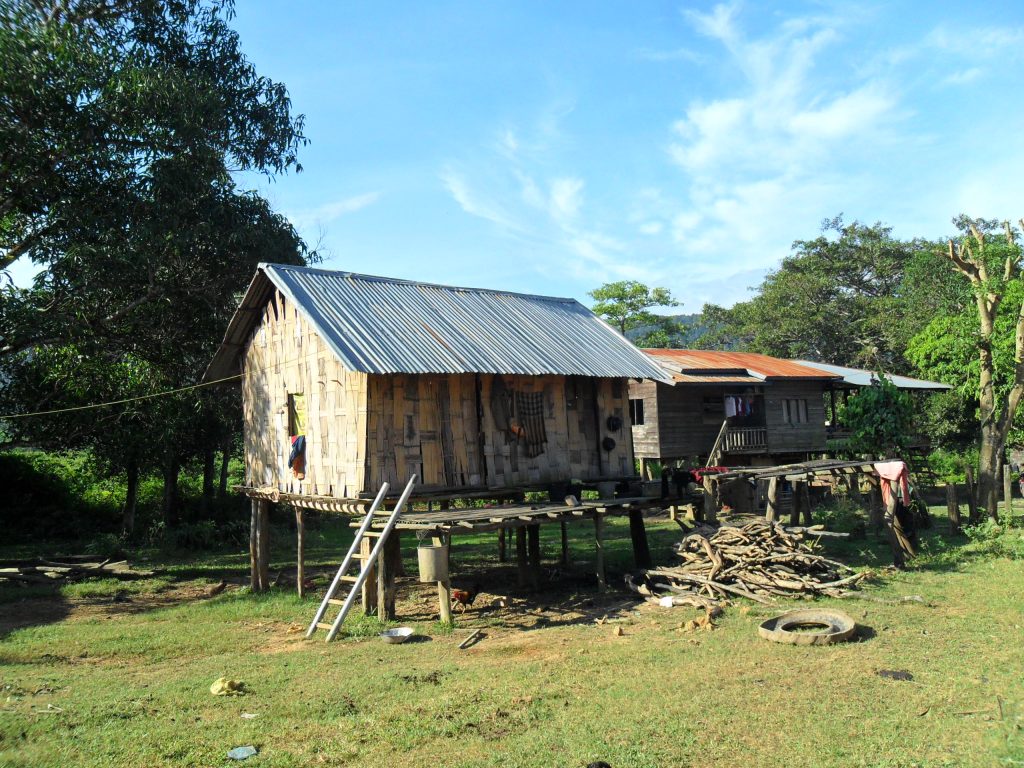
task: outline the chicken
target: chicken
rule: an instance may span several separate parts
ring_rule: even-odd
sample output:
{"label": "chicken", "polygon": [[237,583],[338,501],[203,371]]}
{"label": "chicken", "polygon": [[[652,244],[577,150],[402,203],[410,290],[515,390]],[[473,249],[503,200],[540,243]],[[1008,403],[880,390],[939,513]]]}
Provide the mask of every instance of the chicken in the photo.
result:
{"label": "chicken", "polygon": [[468,606],[472,606],[476,598],[480,591],[480,584],[476,582],[471,590],[452,589],[451,594],[451,607],[454,609],[458,607],[464,613]]}

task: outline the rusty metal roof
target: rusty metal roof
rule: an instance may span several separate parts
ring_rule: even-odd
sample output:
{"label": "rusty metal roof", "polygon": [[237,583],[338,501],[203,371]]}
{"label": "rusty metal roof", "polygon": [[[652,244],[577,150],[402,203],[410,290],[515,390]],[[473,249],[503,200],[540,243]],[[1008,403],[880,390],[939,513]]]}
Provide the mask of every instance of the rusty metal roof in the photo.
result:
{"label": "rusty metal roof", "polygon": [[812,380],[824,382],[841,378],[837,374],[782,359],[754,353],[701,350],[658,349],[644,349],[646,353],[658,361],[661,366],[674,374],[686,374],[703,378],[714,376],[751,376],[759,382],[778,380]]}
{"label": "rusty metal roof", "polygon": [[711,384],[744,385],[751,386],[756,385],[760,386],[770,383],[756,377],[747,375],[720,375],[714,374],[698,375],[679,373],[676,373],[671,376],[675,384],[691,384],[702,385]]}
{"label": "rusty metal roof", "polygon": [[222,344],[203,377],[207,381],[228,377],[239,372],[239,359],[259,318],[260,312],[275,288],[289,298],[348,370],[375,374],[398,373],[479,373],[541,375],[548,374],[672,381],[666,372],[610,326],[573,299],[528,295],[494,290],[452,287],[344,272],[262,263],[229,325]]}

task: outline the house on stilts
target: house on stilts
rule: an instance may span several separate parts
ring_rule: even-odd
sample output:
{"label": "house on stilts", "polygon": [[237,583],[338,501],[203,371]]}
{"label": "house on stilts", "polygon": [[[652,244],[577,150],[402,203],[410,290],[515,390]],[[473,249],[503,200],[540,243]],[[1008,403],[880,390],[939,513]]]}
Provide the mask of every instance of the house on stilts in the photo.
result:
{"label": "house on stilts", "polygon": [[[241,379],[246,480],[240,489],[254,501],[250,546],[253,588],[266,588],[269,505],[274,501],[295,508],[299,542],[297,583],[302,584],[302,510],[361,514],[386,482],[394,495],[415,476],[414,507],[403,511],[395,532],[415,530],[418,537],[446,542],[452,533],[499,531],[499,559],[504,559],[506,534],[515,531],[520,583],[537,583],[540,571],[539,525],[557,523],[562,525],[562,561],[568,558],[566,523],[594,521],[597,582],[604,585],[603,522],[605,515],[628,515],[636,561],[650,564],[642,515],[645,500],[614,492],[616,482],[636,478],[628,402],[630,379],[671,380],[662,368],[576,300],[438,285],[319,269],[261,263],[203,380]],[[393,613],[393,570],[371,596],[364,585],[364,607]],[[566,490],[582,486],[602,490],[602,498],[566,504]],[[499,502],[482,510],[451,505],[451,500],[473,497]],[[548,490],[551,504],[523,504],[523,493]],[[398,536],[390,536],[388,558],[399,552]],[[443,617],[446,584],[439,582]]]}

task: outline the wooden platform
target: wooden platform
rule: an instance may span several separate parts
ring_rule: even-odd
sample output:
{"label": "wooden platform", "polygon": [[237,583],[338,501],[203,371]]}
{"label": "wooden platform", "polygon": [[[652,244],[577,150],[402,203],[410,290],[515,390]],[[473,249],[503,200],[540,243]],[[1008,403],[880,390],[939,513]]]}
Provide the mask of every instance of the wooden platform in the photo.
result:
{"label": "wooden platform", "polygon": [[[635,497],[628,498],[585,501],[574,507],[565,504],[545,503],[530,504],[526,503],[499,505],[482,508],[448,509],[422,512],[408,512],[401,515],[397,525],[397,529],[435,532],[439,534],[482,532],[550,523],[568,523],[592,519],[596,517],[627,515],[631,513],[664,506],[664,502],[658,498]],[[378,526],[383,528],[384,520],[383,516]]]}

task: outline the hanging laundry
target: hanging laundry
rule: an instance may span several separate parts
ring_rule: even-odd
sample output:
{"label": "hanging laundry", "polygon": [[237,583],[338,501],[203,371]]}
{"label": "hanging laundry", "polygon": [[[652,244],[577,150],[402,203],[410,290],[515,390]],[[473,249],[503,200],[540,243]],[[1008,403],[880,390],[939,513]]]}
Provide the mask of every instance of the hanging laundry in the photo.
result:
{"label": "hanging laundry", "polygon": [[294,477],[299,480],[303,480],[305,475],[304,471],[305,465],[305,456],[304,456],[306,440],[304,435],[292,436],[291,450],[288,460],[288,466],[292,469]]}
{"label": "hanging laundry", "polygon": [[514,415],[510,422],[510,430],[516,438],[523,442],[525,455],[532,458],[544,453],[546,442],[546,433],[544,421],[544,392],[526,392],[514,391]]}
{"label": "hanging laundry", "polygon": [[725,398],[725,415],[727,418],[736,416],[737,412],[736,403],[736,398],[730,396]]}

